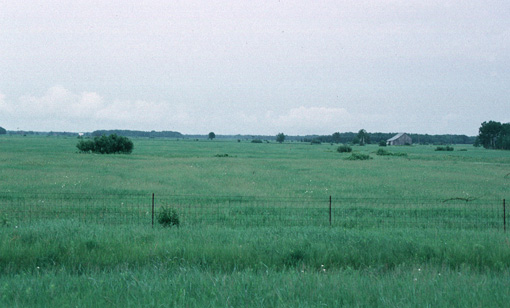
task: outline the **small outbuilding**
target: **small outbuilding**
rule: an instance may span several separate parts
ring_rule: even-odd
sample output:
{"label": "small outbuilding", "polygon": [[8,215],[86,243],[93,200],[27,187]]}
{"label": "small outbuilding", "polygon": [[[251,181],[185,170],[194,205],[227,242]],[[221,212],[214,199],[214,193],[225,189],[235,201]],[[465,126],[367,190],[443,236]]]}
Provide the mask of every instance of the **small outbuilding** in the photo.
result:
{"label": "small outbuilding", "polygon": [[405,133],[400,133],[387,140],[387,145],[411,145],[412,143],[412,138],[408,135]]}

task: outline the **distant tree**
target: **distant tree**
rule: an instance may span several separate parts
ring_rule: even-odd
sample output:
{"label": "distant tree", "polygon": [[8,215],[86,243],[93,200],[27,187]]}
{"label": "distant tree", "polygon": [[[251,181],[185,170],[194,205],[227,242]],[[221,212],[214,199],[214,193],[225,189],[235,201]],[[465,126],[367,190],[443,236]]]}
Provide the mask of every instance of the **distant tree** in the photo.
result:
{"label": "distant tree", "polygon": [[0,135],[3,135],[7,133],[6,129],[5,129],[2,127],[0,127]]}
{"label": "distant tree", "polygon": [[285,133],[278,133],[276,137],[276,141],[280,143],[283,143],[286,137],[284,134]]}
{"label": "distant tree", "polygon": [[332,134],[332,140],[333,142],[338,144],[338,142],[339,144],[341,140],[341,136],[339,132],[336,132]]}
{"label": "distant tree", "polygon": [[363,145],[371,143],[370,142],[370,137],[366,130],[364,129],[362,129],[358,132],[357,137],[359,141],[359,144],[363,146]]}
{"label": "distant tree", "polygon": [[214,132],[210,132],[208,135],[208,139],[213,140],[216,136]]}
{"label": "distant tree", "polygon": [[80,140],[77,145],[77,147],[81,152],[90,153],[88,152],[103,154],[111,154],[122,153],[127,154],[131,153],[134,147],[132,141],[125,137],[113,134],[108,136],[103,135],[101,136],[97,136],[92,140]]}
{"label": "distant tree", "polygon": [[496,141],[496,147],[497,149],[510,150],[510,123],[506,123],[501,125],[501,129],[498,137]]}
{"label": "distant tree", "polygon": [[490,149],[496,149],[496,142],[499,136],[501,138],[502,123],[494,121],[490,121],[488,122],[483,122],[479,129],[478,142],[484,147]]}

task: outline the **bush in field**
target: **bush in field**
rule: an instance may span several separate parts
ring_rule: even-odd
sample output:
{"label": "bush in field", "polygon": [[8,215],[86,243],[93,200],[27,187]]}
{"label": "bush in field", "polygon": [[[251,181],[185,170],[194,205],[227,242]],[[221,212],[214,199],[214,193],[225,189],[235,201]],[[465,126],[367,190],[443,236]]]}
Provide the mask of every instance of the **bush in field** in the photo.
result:
{"label": "bush in field", "polygon": [[78,144],[77,143],[77,148],[82,152],[88,153],[89,152],[94,152],[95,145],[93,140],[80,140]]}
{"label": "bush in field", "polygon": [[96,136],[93,140],[80,140],[76,147],[82,152],[87,153],[111,154],[121,153],[128,154],[132,152],[133,148],[133,143],[129,138],[113,134],[108,136],[103,135],[99,137],[100,136]]}
{"label": "bush in field", "polygon": [[386,147],[387,146],[387,142],[385,140],[381,140],[379,143],[379,146],[382,147]]}
{"label": "bush in field", "polygon": [[250,142],[253,143],[263,143],[263,141],[259,139],[254,139]]}
{"label": "bush in field", "polygon": [[348,153],[352,152],[352,148],[350,146],[344,145],[342,145],[338,147],[337,150],[340,153]]}
{"label": "bush in field", "polygon": [[378,149],[378,152],[377,150],[376,155],[381,156],[397,156],[406,157],[409,155],[406,153],[396,153],[390,152],[384,149]]}
{"label": "bush in field", "polygon": [[158,223],[162,225],[164,227],[170,227],[174,226],[179,227],[180,222],[179,220],[179,216],[176,210],[172,208],[167,207],[163,207],[157,216]]}
{"label": "bush in field", "polygon": [[368,154],[358,153],[354,153],[350,156],[344,159],[348,160],[368,160],[372,159]]}
{"label": "bush in field", "polygon": [[440,146],[436,147],[435,151],[454,151],[454,148],[449,146],[444,147]]}

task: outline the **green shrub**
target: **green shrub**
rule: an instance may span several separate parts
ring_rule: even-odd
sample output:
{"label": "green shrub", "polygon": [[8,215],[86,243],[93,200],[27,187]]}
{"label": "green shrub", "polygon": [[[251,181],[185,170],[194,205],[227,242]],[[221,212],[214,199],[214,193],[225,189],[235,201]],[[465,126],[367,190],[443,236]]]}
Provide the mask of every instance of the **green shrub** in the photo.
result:
{"label": "green shrub", "polygon": [[379,149],[376,153],[376,155],[381,156],[395,156],[406,157],[409,155],[406,153],[400,153],[402,152],[397,153],[393,153],[388,151],[384,149]]}
{"label": "green shrub", "polygon": [[132,152],[133,148],[133,143],[128,137],[119,136],[115,134],[112,134],[108,136],[103,135],[99,137],[100,136],[96,136],[93,140],[80,140],[77,145],[77,148],[82,152],[87,153],[112,154],[121,153],[128,154]]}
{"label": "green shrub", "polygon": [[388,146],[387,145],[387,142],[385,140],[381,140],[379,143],[379,146],[384,147]]}
{"label": "green shrub", "polygon": [[352,148],[350,146],[344,145],[342,145],[338,147],[337,150],[340,153],[348,153],[352,152]]}
{"label": "green shrub", "polygon": [[321,144],[321,141],[318,139],[313,139],[311,142],[312,146],[314,144]]}
{"label": "green shrub", "polygon": [[227,154],[216,154],[215,157],[229,157],[229,155]]}
{"label": "green shrub", "polygon": [[344,159],[349,160],[367,160],[372,159],[368,154],[358,153],[353,153],[348,157]]}
{"label": "green shrub", "polygon": [[250,142],[253,143],[263,143],[263,141],[259,139],[254,139]]}
{"label": "green shrub", "polygon": [[376,155],[381,156],[391,156],[392,153],[387,151],[388,150],[383,149],[379,149],[376,153]]}
{"label": "green shrub", "polygon": [[454,148],[449,146],[444,147],[440,146],[436,147],[435,151],[454,151]]}
{"label": "green shrub", "polygon": [[178,212],[174,209],[169,207],[162,207],[161,211],[158,213],[157,217],[158,223],[162,225],[164,227],[170,227],[174,226],[179,227],[180,223]]}

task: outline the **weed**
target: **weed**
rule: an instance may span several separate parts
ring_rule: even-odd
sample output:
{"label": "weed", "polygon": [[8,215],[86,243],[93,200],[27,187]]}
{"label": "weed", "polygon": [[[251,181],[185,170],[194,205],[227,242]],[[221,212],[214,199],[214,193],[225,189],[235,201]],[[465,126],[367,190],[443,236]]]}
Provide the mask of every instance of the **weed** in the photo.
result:
{"label": "weed", "polygon": [[157,218],[159,223],[164,227],[170,227],[174,226],[179,227],[180,223],[178,212],[174,209],[169,207],[163,207],[159,213]]}
{"label": "weed", "polygon": [[348,153],[352,152],[352,148],[350,146],[346,145],[342,145],[338,147],[337,150],[340,153]]}
{"label": "weed", "polygon": [[373,158],[368,155],[369,154],[358,153],[354,153],[350,156],[344,159],[348,160],[369,160]]}

